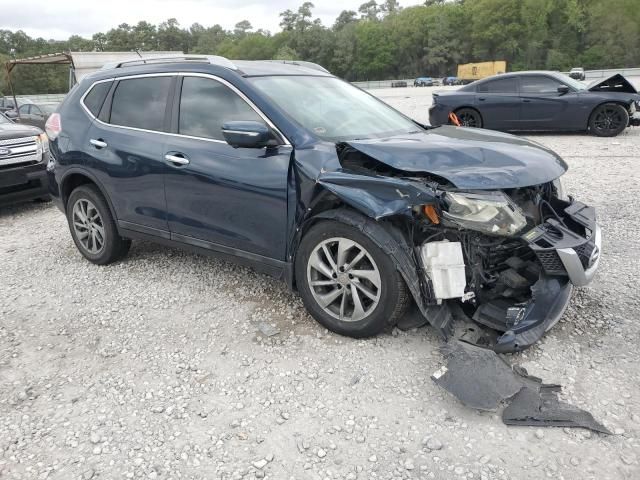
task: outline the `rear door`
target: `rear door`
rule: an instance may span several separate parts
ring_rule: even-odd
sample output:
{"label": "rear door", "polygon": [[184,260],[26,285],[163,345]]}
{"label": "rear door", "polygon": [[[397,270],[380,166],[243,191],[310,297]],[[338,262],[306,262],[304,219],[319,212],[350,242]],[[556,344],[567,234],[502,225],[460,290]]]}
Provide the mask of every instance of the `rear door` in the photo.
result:
{"label": "rear door", "polygon": [[511,77],[499,78],[500,77],[480,83],[476,88],[476,105],[483,118],[483,127],[488,128],[507,130],[517,128],[520,117],[521,102],[518,91],[518,81],[517,77]]}
{"label": "rear door", "polygon": [[287,177],[292,149],[284,139],[281,146],[262,148],[234,148],[227,144],[222,133],[222,125],[229,121],[257,121],[265,123],[275,132],[274,126],[234,86],[221,79],[207,75],[185,75],[177,90],[173,127],[174,135],[168,137],[164,153],[173,157],[183,158],[182,163],[174,163],[167,159],[168,168],[165,183],[170,230],[172,239],[260,260],[266,258],[284,260],[286,247],[287,191]]}
{"label": "rear door", "polygon": [[560,81],[550,76],[537,74],[538,75],[525,75],[521,77],[520,94],[522,105],[520,128],[526,130],[567,129],[577,128],[580,123],[575,111],[580,101],[580,95],[571,89],[568,93],[559,93],[558,88],[565,85]]}
{"label": "rear door", "polygon": [[[163,146],[168,128],[168,100],[172,94],[176,77],[172,74],[155,74],[123,78],[115,82],[101,108],[98,118],[92,124],[87,135],[85,148],[87,165],[105,188],[112,203],[120,226],[126,228],[158,236],[169,238],[164,187],[164,175],[166,168],[163,156]],[[82,101],[89,112],[95,100],[90,90]],[[93,88],[101,89],[106,88],[97,83]]]}

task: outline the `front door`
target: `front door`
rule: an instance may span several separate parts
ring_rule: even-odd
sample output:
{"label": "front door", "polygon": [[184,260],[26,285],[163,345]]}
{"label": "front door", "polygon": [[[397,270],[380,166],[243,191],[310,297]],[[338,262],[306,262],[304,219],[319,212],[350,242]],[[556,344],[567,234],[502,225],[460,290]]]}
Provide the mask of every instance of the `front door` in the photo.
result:
{"label": "front door", "polygon": [[178,87],[179,103],[174,110],[173,128],[176,135],[169,136],[164,150],[168,167],[165,183],[170,232],[173,239],[209,248],[224,247],[273,259],[284,260],[286,248],[287,178],[292,149],[287,145],[257,149],[232,147],[225,142],[221,127],[226,121],[244,120],[265,122],[264,118],[229,83],[210,77],[185,75]]}
{"label": "front door", "polygon": [[579,95],[573,89],[565,93],[559,92],[558,88],[565,85],[558,80],[545,75],[526,75],[521,78],[520,95],[522,102],[521,129],[526,130],[566,129],[579,128],[582,115],[577,115],[573,108],[579,103]]}

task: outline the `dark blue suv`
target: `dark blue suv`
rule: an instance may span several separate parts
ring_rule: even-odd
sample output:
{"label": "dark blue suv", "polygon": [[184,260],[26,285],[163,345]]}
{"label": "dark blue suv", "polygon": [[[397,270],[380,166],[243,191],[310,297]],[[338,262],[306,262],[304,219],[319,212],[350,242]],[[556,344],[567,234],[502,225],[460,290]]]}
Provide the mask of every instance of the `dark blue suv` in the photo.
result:
{"label": "dark blue suv", "polygon": [[53,198],[67,217],[71,235],[79,251],[94,264],[106,264],[124,258],[133,239],[144,239],[227,257],[280,278],[299,292],[310,314],[332,331],[356,337],[373,335],[396,324],[409,311],[414,324],[429,322],[447,339],[453,333],[454,318],[476,322],[474,341],[501,351],[515,351],[528,347],[559,319],[569,301],[573,285],[588,284],[597,269],[601,240],[593,209],[564,195],[559,178],[568,167],[554,152],[527,140],[501,133],[445,126],[433,129],[413,121],[367,93],[329,74],[324,68],[303,62],[249,61],[232,62],[222,57],[190,57],[142,60],[115,65],[85,78],[73,89],[46,125],[51,144],[48,168]]}

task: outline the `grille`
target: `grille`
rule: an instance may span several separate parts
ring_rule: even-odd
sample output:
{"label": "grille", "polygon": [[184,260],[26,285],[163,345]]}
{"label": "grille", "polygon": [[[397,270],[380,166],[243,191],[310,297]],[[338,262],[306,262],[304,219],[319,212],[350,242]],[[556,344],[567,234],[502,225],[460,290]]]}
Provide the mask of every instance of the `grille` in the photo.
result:
{"label": "grille", "polygon": [[559,275],[566,274],[565,268],[560,259],[556,251],[552,250],[553,251],[538,251],[537,254],[538,258],[544,269],[545,273],[552,275]]}
{"label": "grille", "polygon": [[33,164],[41,161],[42,154],[38,149],[36,142],[35,137],[23,137],[19,138],[4,140],[0,140],[0,149],[5,149],[9,150],[9,154],[0,155],[0,168],[25,164]]}
{"label": "grille", "polygon": [[579,258],[584,269],[587,269],[589,266],[589,261],[595,247],[595,243],[589,242],[574,248]]}

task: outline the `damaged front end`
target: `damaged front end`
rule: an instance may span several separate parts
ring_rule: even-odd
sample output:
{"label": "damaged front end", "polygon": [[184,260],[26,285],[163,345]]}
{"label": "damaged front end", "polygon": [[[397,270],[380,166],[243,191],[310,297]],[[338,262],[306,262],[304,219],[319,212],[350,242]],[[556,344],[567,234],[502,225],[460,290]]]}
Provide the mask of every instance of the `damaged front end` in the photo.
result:
{"label": "damaged front end", "polygon": [[[463,194],[462,199],[474,201],[477,207],[451,202],[450,198],[461,194],[446,192],[441,194],[437,205],[440,222],[435,225],[427,215],[417,218],[420,234],[417,238],[424,269],[437,302],[460,300],[462,314],[489,330],[467,332],[466,338],[473,343],[491,348],[500,353],[520,351],[532,345],[560,319],[570,299],[573,286],[583,286],[590,282],[597,270],[601,247],[601,232],[596,222],[594,209],[574,200],[563,200],[558,197],[558,189],[551,183],[499,192]],[[435,245],[448,247],[445,252],[433,256]],[[442,285],[456,285],[455,289],[439,294]],[[464,271],[459,268],[458,258],[464,258]]]}
{"label": "damaged front end", "polygon": [[[384,250],[392,253],[407,284],[422,315],[448,340],[454,335],[456,319],[474,326],[462,332],[462,340],[503,353],[526,349],[542,337],[561,317],[569,302],[573,286],[583,286],[590,282],[597,270],[601,248],[601,233],[596,221],[594,209],[564,196],[557,175],[533,186],[512,186],[515,173],[496,169],[505,181],[494,190],[488,190],[489,169],[483,169],[482,187],[460,189],[456,183],[469,183],[469,170],[459,169],[464,181],[460,182],[443,167],[432,173],[404,169],[401,163],[383,162],[364,152],[360,145],[338,144],[338,155],[342,169],[335,171],[320,171],[315,182],[356,210],[366,214],[376,228],[402,231],[406,241],[391,245],[395,240],[385,240]],[[541,172],[538,179],[546,180]]]}

